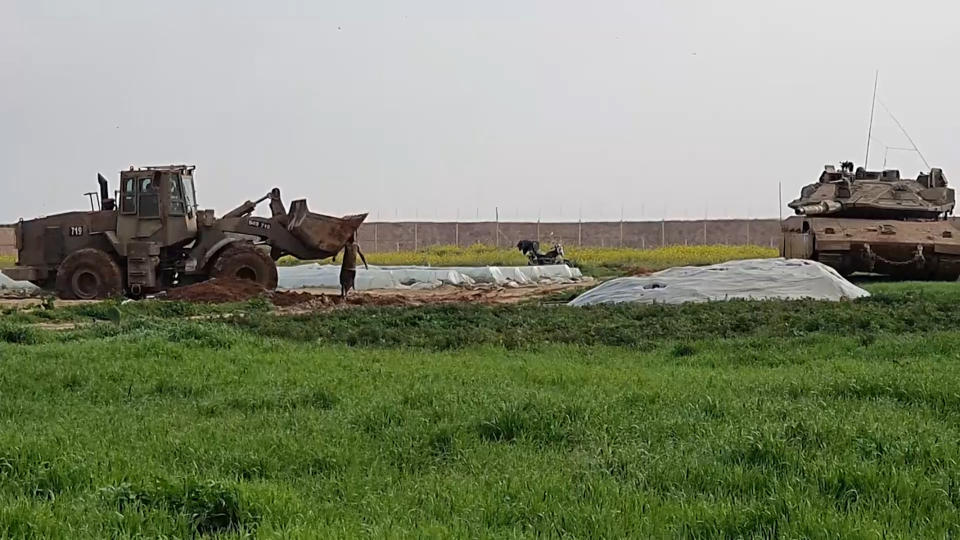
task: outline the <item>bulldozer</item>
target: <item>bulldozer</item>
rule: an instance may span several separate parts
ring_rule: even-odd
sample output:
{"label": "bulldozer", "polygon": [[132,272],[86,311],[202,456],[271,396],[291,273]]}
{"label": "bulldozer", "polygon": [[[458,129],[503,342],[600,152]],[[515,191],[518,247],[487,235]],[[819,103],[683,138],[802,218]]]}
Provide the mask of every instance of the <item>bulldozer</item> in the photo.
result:
{"label": "bulldozer", "polygon": [[[111,198],[108,181],[98,173],[99,192],[91,192],[91,211],[66,212],[16,223],[17,265],[1,270],[12,279],[30,282],[65,299],[96,299],[122,295],[137,297],[214,278],[250,279],[267,289],[275,289],[279,280],[275,261],[286,254],[302,259],[324,259],[336,255],[360,226],[368,214],[335,217],[312,213],[303,199],[293,201],[287,210],[277,187],[255,201],[247,201],[217,219],[212,211],[197,207],[194,183],[195,165],[170,165],[133,168],[120,172],[119,187]],[[270,218],[253,215],[257,205],[268,200]]]}

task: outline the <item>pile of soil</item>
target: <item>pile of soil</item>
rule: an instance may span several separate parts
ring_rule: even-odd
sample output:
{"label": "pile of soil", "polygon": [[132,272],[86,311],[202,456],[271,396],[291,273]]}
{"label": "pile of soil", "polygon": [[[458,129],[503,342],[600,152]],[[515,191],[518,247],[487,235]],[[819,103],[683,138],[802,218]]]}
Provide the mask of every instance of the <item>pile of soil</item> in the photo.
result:
{"label": "pile of soil", "polygon": [[654,270],[644,267],[640,266],[635,266],[632,265],[623,267],[623,274],[630,276],[646,276],[651,274],[655,272]]}
{"label": "pile of soil", "polygon": [[240,302],[266,294],[266,290],[254,281],[226,278],[214,278],[200,283],[170,289],[165,296],[165,299],[204,303],[217,303]]}
{"label": "pile of soil", "polygon": [[317,296],[306,292],[282,291],[268,291],[258,284],[249,280],[226,278],[215,278],[206,281],[169,290],[164,298],[168,300],[175,300],[202,303],[222,303],[241,302],[260,297],[266,298],[278,307],[287,307],[316,301]]}
{"label": "pile of soil", "polygon": [[[424,303],[399,295],[368,295],[361,293],[352,293],[345,301],[340,295],[330,294],[296,293],[288,291],[274,293],[274,303],[283,313],[292,314],[299,314],[325,311],[341,307],[354,306],[404,306],[421,305]],[[298,302],[284,304],[278,303],[276,297],[277,293],[285,297],[293,296]],[[286,297],[279,302],[286,302]]]}
{"label": "pile of soil", "polygon": [[317,295],[305,292],[287,291],[278,291],[270,292],[269,297],[270,301],[277,307],[286,307],[298,305],[310,302],[315,302],[321,296],[326,299],[326,295]]}

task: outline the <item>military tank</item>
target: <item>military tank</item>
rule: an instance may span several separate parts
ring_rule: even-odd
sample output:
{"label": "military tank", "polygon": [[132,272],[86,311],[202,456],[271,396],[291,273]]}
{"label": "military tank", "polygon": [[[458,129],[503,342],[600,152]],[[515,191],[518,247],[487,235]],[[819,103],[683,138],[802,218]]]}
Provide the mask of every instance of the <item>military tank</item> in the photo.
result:
{"label": "military tank", "polygon": [[826,165],[818,181],[802,188],[800,197],[787,204],[797,213],[782,222],[783,239],[780,252],[783,257],[810,259],[829,265],[845,276],[857,272],[884,274],[901,279],[925,279],[956,280],[960,274],[960,225],[950,216],[955,206],[955,195],[941,169],[933,168],[927,173],[920,173],[915,179],[901,178],[899,170],[868,171],[861,167],[854,169],[853,162],[842,162],[838,171],[834,166]]}

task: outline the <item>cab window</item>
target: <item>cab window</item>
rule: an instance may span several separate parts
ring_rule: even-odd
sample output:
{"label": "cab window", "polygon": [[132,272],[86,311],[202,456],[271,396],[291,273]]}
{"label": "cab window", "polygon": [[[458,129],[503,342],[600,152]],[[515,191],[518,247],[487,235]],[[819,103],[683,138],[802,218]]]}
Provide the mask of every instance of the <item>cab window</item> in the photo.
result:
{"label": "cab window", "polygon": [[183,191],[179,174],[171,174],[169,183],[170,185],[170,215],[183,216],[186,212],[186,208],[183,195]]}
{"label": "cab window", "polygon": [[135,214],[137,210],[136,201],[136,178],[128,177],[123,180],[122,188],[121,213],[126,214]]}
{"label": "cab window", "polygon": [[186,174],[182,176],[182,187],[187,209],[196,209],[195,194],[192,175]]}
{"label": "cab window", "polygon": [[138,197],[139,217],[159,217],[159,193],[154,178],[148,177],[139,179],[139,193]]}

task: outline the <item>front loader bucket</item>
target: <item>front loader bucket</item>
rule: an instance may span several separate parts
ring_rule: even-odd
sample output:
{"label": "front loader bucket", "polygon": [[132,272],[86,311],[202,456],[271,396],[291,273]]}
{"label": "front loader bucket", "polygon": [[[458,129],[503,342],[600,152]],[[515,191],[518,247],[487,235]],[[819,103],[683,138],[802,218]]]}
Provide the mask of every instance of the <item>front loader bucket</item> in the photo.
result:
{"label": "front loader bucket", "polygon": [[288,215],[289,219],[288,230],[302,242],[311,248],[328,253],[332,256],[341,250],[351,235],[355,233],[367,216],[367,213],[347,216],[341,218],[313,213],[307,209],[306,200],[300,199],[292,202]]}

